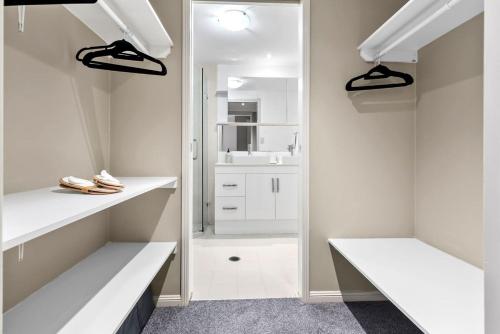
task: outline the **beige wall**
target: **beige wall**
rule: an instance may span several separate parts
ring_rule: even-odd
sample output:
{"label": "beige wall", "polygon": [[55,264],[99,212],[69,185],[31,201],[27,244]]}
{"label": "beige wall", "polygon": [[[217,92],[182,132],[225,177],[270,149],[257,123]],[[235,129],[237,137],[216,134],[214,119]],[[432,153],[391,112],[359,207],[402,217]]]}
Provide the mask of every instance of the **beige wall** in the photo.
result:
{"label": "beige wall", "polygon": [[[165,61],[168,71],[167,76],[159,77],[121,73],[113,73],[112,78],[111,107],[111,170],[113,174],[124,176],[179,176],[179,187],[176,191],[160,189],[120,205],[111,210],[111,239],[115,241],[177,241],[181,243],[181,105],[182,57],[182,0],[169,1],[155,0],[151,2],[174,43],[173,51]],[[180,293],[180,267],[181,251],[170,261],[154,282],[154,295],[162,294],[175,295]],[[164,275],[168,267],[168,274]]]}
{"label": "beige wall", "polygon": [[[30,6],[27,11],[25,33],[17,32],[17,7],[5,8],[5,116],[4,139],[5,163],[4,168],[5,192],[9,193],[56,185],[59,177],[69,175],[90,177],[98,170],[107,166],[109,157],[109,74],[84,68],[74,60],[74,56],[79,48],[88,45],[103,43],[99,39],[61,6]],[[4,308],[9,308],[98,248],[107,241],[107,213],[103,212],[25,244],[25,255],[23,263],[17,263],[17,248],[4,252]]]}
{"label": "beige wall", "polygon": [[[414,198],[413,193],[414,171],[414,139],[415,87],[375,92],[371,91],[349,94],[345,90],[345,83],[351,78],[367,71],[374,65],[363,62],[356,47],[406,2],[399,0],[312,0],[311,5],[311,79],[310,134],[310,289],[314,291],[373,289],[358,273],[337,254],[332,254],[327,242],[327,238],[356,237],[412,237],[414,230]],[[415,65],[391,65],[392,68],[414,73]]]}
{"label": "beige wall", "polygon": [[417,91],[418,95],[416,131],[417,136],[416,167],[416,236],[422,240],[482,268],[483,252],[482,196],[483,158],[482,149],[483,139],[483,16],[481,15],[454,30],[420,51],[417,69]]}

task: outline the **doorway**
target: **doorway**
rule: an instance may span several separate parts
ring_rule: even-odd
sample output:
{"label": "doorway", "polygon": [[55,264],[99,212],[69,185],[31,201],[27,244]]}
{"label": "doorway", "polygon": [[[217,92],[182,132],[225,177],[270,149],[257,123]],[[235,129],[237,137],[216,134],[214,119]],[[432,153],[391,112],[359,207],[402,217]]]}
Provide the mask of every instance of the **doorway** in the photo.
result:
{"label": "doorway", "polygon": [[302,189],[305,172],[304,145],[307,135],[303,128],[304,110],[303,70],[300,34],[302,30],[302,8],[299,4],[219,3],[198,1],[192,3],[192,78],[193,188],[190,194],[193,206],[189,253],[190,295],[196,300],[276,298],[304,297],[302,258],[304,213]]}
{"label": "doorway", "polygon": [[207,148],[208,144],[207,135],[208,96],[207,87],[207,78],[202,68],[198,68],[194,71],[193,82],[193,174],[193,231],[194,235],[199,235],[205,232],[206,224],[208,224],[208,208],[209,204],[208,199],[208,171],[207,167],[208,161],[208,152]]}

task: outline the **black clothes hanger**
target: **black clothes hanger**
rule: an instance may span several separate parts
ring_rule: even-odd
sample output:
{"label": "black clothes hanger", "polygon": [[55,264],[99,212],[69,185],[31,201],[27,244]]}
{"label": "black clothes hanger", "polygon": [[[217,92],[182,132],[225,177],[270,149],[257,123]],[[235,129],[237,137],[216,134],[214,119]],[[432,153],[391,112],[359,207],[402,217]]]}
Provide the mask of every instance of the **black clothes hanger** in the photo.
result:
{"label": "black clothes hanger", "polygon": [[[371,90],[391,88],[410,86],[414,81],[413,77],[409,74],[395,71],[391,70],[387,67],[379,64],[373,68],[365,74],[356,77],[350,80],[346,85],[346,91],[354,91]],[[403,82],[397,83],[390,83],[380,84],[361,86],[353,86],[353,83],[361,79],[366,80],[372,80],[385,79],[392,77],[403,79]]]}
{"label": "black clothes hanger", "polygon": [[[119,40],[109,44],[111,45],[90,47],[79,50],[76,56],[77,60],[82,62],[86,66],[92,68],[104,70],[152,75],[159,75],[163,76],[167,74],[167,68],[162,62],[138,50],[130,43],[125,40]],[[111,56],[115,59],[117,59],[140,62],[148,60],[156,64],[160,65],[161,69],[157,70],[110,63],[97,60],[95,58]],[[81,55],[86,52],[87,52],[82,58]]]}
{"label": "black clothes hanger", "polygon": [[96,0],[5,0],[4,3],[5,6],[13,6],[34,5],[45,5],[66,4],[75,4],[77,3],[82,4],[87,3],[85,4],[95,3],[98,1]]}

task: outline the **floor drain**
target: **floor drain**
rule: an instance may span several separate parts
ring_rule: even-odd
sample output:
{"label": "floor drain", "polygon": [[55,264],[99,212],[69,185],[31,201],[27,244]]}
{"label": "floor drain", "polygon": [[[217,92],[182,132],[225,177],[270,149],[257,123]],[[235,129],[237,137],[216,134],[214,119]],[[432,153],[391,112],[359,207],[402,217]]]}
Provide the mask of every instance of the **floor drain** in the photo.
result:
{"label": "floor drain", "polygon": [[229,258],[229,261],[236,262],[240,261],[240,257],[236,256],[233,256]]}

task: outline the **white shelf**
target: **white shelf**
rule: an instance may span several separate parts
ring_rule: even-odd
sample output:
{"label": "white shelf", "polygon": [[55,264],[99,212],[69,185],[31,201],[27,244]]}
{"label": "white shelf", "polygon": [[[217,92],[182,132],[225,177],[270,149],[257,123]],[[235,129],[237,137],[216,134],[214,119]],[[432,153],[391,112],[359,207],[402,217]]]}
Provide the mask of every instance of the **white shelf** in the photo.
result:
{"label": "white shelf", "polygon": [[128,31],[129,35],[126,39],[137,47],[139,50],[157,58],[164,58],[169,55],[173,44],[171,39],[148,0],[99,0],[94,4],[68,4],[63,6],[86,25],[108,44],[124,38],[124,31]]}
{"label": "white shelf", "polygon": [[44,188],[32,191],[4,195],[3,212],[3,247],[4,251],[79,220],[98,212],[155,189],[160,188],[176,188],[177,177],[119,177],[120,181],[126,186],[122,192],[109,195],[89,195],[57,187]]}
{"label": "white shelf", "polygon": [[410,0],[394,15],[358,47],[362,58],[366,61],[372,62],[381,57],[381,61],[396,62],[405,62],[409,63],[418,61],[418,50],[469,20],[484,11],[484,0]]}
{"label": "white shelf", "polygon": [[484,275],[482,270],[422,242],[416,239],[330,239],[329,243],[336,249],[382,293],[390,300],[425,333],[459,334],[484,333]]}
{"label": "white shelf", "polygon": [[4,314],[4,333],[21,334],[36,333],[41,334],[66,333],[70,334],[85,333],[115,333],[121,325],[160,269],[177,246],[175,242],[154,242],[152,243],[109,243],[31,295],[26,299]]}

